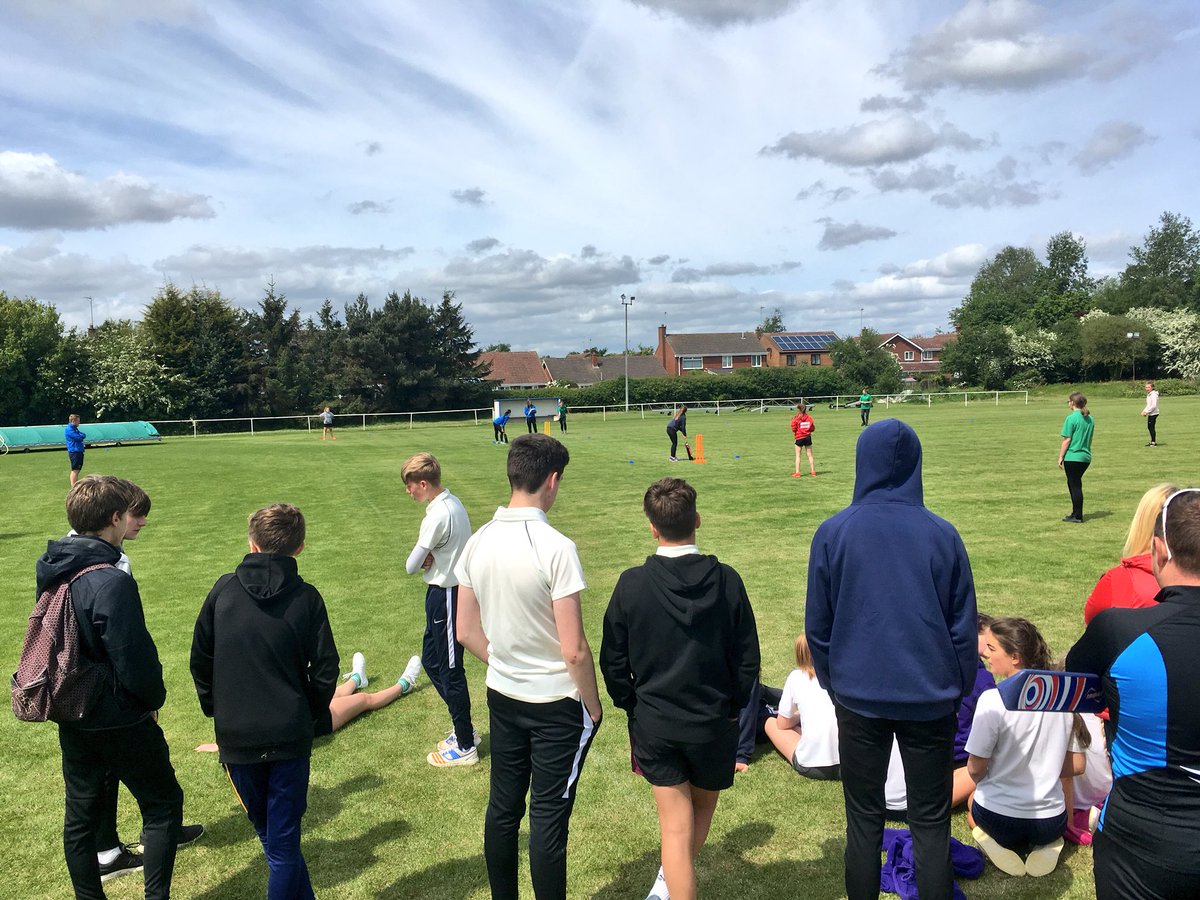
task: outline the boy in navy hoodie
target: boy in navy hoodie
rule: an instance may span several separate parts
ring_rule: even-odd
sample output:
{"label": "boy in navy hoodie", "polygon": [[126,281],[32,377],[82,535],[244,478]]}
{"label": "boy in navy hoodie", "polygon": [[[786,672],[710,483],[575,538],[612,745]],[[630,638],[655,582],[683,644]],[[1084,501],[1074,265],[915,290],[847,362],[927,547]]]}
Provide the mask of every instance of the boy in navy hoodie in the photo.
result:
{"label": "boy in navy hoodie", "polygon": [[953,526],[924,508],[921,475],[921,446],[913,429],[893,418],[866,427],[857,443],[855,491],[851,505],[821,524],[814,535],[809,560],[805,627],[819,683],[833,698],[838,719],[842,782],[847,814],[846,885],[849,900],[878,897],[885,808],[884,787],[893,735],[898,743],[906,774],[909,824],[912,833],[918,892],[923,900],[948,900],[953,895],[949,843],[953,755],[957,708],[974,685],[978,664],[976,601],[970,565],[962,540]]}
{"label": "boy in navy hoodie", "polygon": [[697,550],[695,533],[700,524],[694,488],[682,479],[667,477],[652,484],[644,496],[644,510],[659,548],[643,565],[625,571],[618,580],[605,616],[600,664],[606,687],[615,705],[627,711],[633,760],[652,787],[658,809],[662,836],[662,867],[649,897],[695,898],[694,858],[706,838],[721,790],[733,785],[740,708],[746,705],[759,673],[760,655],[755,619],[742,581],[736,570]]}
{"label": "boy in navy hoodie", "polygon": [[304,549],[305,523],[299,508],[286,504],[276,504],[256,511],[249,519],[249,550],[236,571],[219,579],[205,601],[196,622],[191,653],[191,669],[202,711],[213,719],[220,756],[240,802],[263,844],[269,866],[268,900],[311,900],[314,896],[300,844],[300,824],[306,808],[311,750],[314,734],[329,734],[332,728],[329,706],[338,678],[339,660],[321,594],[299,576],[295,557]]}

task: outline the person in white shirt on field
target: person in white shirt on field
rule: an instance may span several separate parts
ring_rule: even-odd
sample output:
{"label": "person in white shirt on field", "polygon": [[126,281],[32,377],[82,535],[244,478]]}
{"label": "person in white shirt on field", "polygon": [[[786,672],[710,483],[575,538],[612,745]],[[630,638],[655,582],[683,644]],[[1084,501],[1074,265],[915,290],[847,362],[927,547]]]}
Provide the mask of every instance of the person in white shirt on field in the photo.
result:
{"label": "person in white shirt on field", "polygon": [[1152,381],[1146,381],[1144,387],[1146,394],[1146,405],[1141,413],[1147,420],[1147,428],[1150,440],[1146,445],[1152,447],[1157,446],[1156,429],[1156,423],[1159,413],[1159,392]]}

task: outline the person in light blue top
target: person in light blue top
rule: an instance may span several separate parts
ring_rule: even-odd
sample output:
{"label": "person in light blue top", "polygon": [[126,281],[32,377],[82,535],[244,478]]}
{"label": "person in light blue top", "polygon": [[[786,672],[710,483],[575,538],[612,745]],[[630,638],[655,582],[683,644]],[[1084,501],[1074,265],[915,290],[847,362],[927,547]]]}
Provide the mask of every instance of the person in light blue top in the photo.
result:
{"label": "person in light blue top", "polygon": [[493,419],[494,433],[494,443],[508,443],[506,431],[506,426],[509,420],[511,413],[511,409],[506,409],[503,414],[498,416]]}
{"label": "person in light blue top", "polygon": [[526,404],[523,411],[527,426],[527,433],[537,433],[537,409],[532,400],[527,400]]}
{"label": "person in light blue top", "polygon": [[70,463],[70,484],[73,488],[78,479],[83,465],[86,434],[79,429],[80,418],[79,414],[71,414],[67,425],[64,430],[66,445]]}
{"label": "person in light blue top", "polygon": [[1072,505],[1072,512],[1063,518],[1064,522],[1079,524],[1083,523],[1083,503],[1082,478],[1091,462],[1091,444],[1094,431],[1094,421],[1088,410],[1086,398],[1081,392],[1075,391],[1070,394],[1068,402],[1071,410],[1065,421],[1060,435],[1063,439],[1060,448],[1058,466],[1064,469]]}

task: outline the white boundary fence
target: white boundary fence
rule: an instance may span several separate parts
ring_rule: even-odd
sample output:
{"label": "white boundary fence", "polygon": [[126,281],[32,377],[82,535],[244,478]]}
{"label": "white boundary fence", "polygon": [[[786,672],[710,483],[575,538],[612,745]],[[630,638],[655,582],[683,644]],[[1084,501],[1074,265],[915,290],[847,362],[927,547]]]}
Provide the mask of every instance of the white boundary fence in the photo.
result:
{"label": "white boundary fence", "polygon": [[[194,438],[203,434],[272,431],[300,428],[310,431],[321,427],[321,413],[303,415],[157,420],[151,422],[155,427],[170,426],[171,436],[190,433]],[[369,425],[401,426],[411,430],[419,420],[424,425],[455,426],[491,424],[492,407],[411,412],[351,413],[335,414],[335,428],[357,427],[365,431]],[[856,402],[859,394],[832,395],[695,401],[687,403],[689,411],[715,414],[764,413],[772,409],[792,409],[801,399],[813,406],[832,404],[839,406]],[[961,402],[965,405],[981,402],[1000,403],[1001,399],[1022,399],[1025,404],[1029,403],[1029,391],[987,391],[920,393],[907,391],[897,394],[875,396],[875,405],[886,409],[898,404],[931,406],[935,403]],[[673,413],[683,403],[630,403],[628,411],[642,417]],[[625,414],[624,403],[605,406],[569,406],[569,414],[600,412],[605,421],[609,414]]]}

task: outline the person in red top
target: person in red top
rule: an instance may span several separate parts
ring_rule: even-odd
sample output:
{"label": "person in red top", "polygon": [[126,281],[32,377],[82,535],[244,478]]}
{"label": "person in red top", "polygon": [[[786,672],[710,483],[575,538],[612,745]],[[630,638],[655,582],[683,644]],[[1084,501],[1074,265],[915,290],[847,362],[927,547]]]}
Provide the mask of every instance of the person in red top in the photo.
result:
{"label": "person in red top", "polygon": [[797,414],[791,421],[791,427],[795,440],[795,470],[792,477],[801,477],[801,452],[803,448],[807,453],[811,476],[816,476],[812,447],[812,434],[815,430],[814,421],[807,411],[807,405],[802,401],[796,406]]}
{"label": "person in red top", "polygon": [[1129,529],[1120,564],[1110,569],[1102,575],[1085,603],[1084,620],[1086,625],[1101,611],[1112,607],[1133,608],[1153,606],[1160,588],[1151,568],[1150,546],[1155,522],[1161,513],[1165,499],[1179,489],[1175,485],[1163,483],[1150,488],[1141,498]]}

